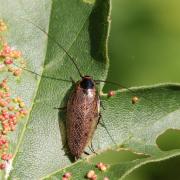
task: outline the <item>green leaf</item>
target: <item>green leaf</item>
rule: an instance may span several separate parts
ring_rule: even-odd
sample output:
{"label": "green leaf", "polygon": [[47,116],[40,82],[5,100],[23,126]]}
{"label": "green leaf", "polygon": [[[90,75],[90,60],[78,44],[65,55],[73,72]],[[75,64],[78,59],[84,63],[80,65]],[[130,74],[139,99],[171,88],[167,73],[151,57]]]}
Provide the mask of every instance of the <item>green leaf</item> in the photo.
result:
{"label": "green leaf", "polygon": [[[99,161],[98,156],[89,156],[88,159],[81,160],[72,164],[70,160],[63,149],[64,133],[64,129],[62,121],[65,118],[63,113],[59,114],[55,107],[61,107],[65,106],[72,87],[71,83],[58,81],[46,78],[38,77],[28,72],[24,72],[19,84],[12,80],[11,88],[20,96],[24,99],[30,110],[28,118],[20,123],[17,130],[10,136],[11,146],[14,155],[13,162],[13,169],[10,175],[10,179],[60,179],[65,170],[73,173],[73,179],[84,179],[85,174],[91,169],[95,170],[99,177],[107,176],[111,179],[118,179],[124,177],[136,168],[146,163],[160,161],[180,154],[180,150],[161,151],[156,144],[156,138],[166,130],[170,128],[180,128],[180,92],[180,85],[160,85],[152,87],[146,87],[136,88],[131,91],[118,91],[114,97],[108,98],[106,94],[101,96],[105,110],[102,109],[102,116],[107,130],[103,127],[99,125],[95,133],[93,140],[94,149],[101,154],[104,150],[113,149],[112,152],[102,153],[103,159],[111,154],[116,154],[116,162],[111,159],[106,161],[110,166],[106,172],[102,173],[95,168],[95,164]],[[59,42],[76,60],[78,66],[84,74],[92,75],[96,79],[106,79],[108,65],[107,50],[107,35],[108,37],[110,0],[71,0],[67,1],[63,0],[47,1],[39,0],[33,3],[29,1],[4,1],[0,0],[0,17],[4,19],[7,23],[9,28],[7,34],[8,42],[22,51],[28,62],[27,68],[40,74],[57,78],[68,79],[72,78],[77,81],[80,78],[77,71],[65,52],[59,48],[52,38]],[[131,159],[124,161],[118,158],[122,149],[129,149],[137,155]],[[31,23],[27,22],[26,19],[41,27],[50,34],[51,38],[49,38]],[[139,102],[133,105],[130,100],[135,95],[140,98]]]}
{"label": "green leaf", "polygon": [[[115,154],[114,158],[116,161],[110,158],[108,160],[104,158],[104,161],[110,165],[109,169],[104,174],[95,168],[95,162],[99,159],[103,158],[91,157],[86,160],[84,160],[62,170],[60,170],[46,177],[45,179],[57,179],[61,177],[64,172],[71,172],[74,179],[84,179],[84,175],[91,169],[95,170],[98,177],[103,177],[107,176],[111,179],[117,180],[115,179],[123,178],[135,169],[147,163],[160,161],[180,155],[180,150],[161,151],[156,144],[157,137],[169,128],[174,129],[180,129],[180,85],[158,85],[158,86],[133,89],[133,94],[139,95],[140,98],[138,103],[132,105],[131,101],[132,97],[132,92],[126,91],[116,92],[116,96],[109,98],[106,96],[103,97],[103,102],[105,109],[103,112],[103,118],[109,132],[120,147],[114,147],[114,151],[105,153],[105,156],[111,156],[112,152]],[[100,152],[113,142],[102,127],[98,127],[93,143]],[[135,152],[138,156],[130,160],[124,161],[118,158],[123,149]]]}
{"label": "green leaf", "polygon": [[[28,62],[27,69],[46,76],[70,80],[70,76],[76,81],[80,79],[79,74],[65,52],[57,46],[54,40],[58,42],[67,50],[69,54],[75,58],[79,68],[83,74],[89,74],[98,79],[106,79],[108,65],[107,50],[107,40],[109,24],[109,13],[110,5],[109,0],[88,1],[78,0],[59,0],[51,1],[39,0],[35,2],[29,1],[5,1],[0,0],[0,17],[8,24],[7,40],[11,46],[14,46],[22,51]],[[16,91],[17,95],[24,99],[30,110],[29,117],[18,125],[18,129],[11,139],[11,144],[14,156],[13,161],[13,170],[11,174],[11,179],[36,179],[45,176],[54,171],[71,163],[69,159],[65,154],[62,143],[63,131],[59,127],[59,112],[53,107],[62,107],[66,105],[67,93],[73,83],[38,77],[28,72],[24,72],[19,84],[12,81],[11,88]],[[30,21],[39,26],[50,34],[51,38],[48,38],[42,31],[28,21]]]}

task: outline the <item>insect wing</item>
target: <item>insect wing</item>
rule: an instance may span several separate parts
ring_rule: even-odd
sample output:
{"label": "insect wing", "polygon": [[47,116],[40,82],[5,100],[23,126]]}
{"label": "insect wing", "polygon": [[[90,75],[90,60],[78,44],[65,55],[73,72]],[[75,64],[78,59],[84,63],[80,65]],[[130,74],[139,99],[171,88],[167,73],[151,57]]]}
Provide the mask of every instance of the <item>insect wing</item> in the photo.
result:
{"label": "insect wing", "polygon": [[67,127],[66,125],[67,131],[67,136],[68,144],[70,151],[75,157],[79,158],[80,156],[83,152],[85,148],[91,140],[95,130],[96,129],[99,117],[99,108],[100,104],[99,97],[97,94],[95,89],[91,89],[85,90],[81,88],[77,87],[72,94],[68,102],[67,111]]}

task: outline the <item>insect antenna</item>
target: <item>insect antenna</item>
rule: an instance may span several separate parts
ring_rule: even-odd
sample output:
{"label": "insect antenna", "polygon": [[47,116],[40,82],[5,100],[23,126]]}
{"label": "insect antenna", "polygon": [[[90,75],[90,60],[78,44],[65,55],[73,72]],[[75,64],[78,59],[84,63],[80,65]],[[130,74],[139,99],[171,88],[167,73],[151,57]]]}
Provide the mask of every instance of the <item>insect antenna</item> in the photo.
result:
{"label": "insect antenna", "polygon": [[79,68],[75,62],[74,58],[70,55],[64,47],[49,34],[42,28],[33,22],[28,19],[22,18],[21,16],[21,19],[26,21],[30,23],[41,31],[49,38],[52,40],[53,40],[54,43],[61,49],[65,52],[74,65],[76,69],[77,70],[80,77],[83,78],[83,76]]}
{"label": "insect antenna", "polygon": [[124,88],[128,90],[133,93],[136,93],[134,91],[129,88],[125,87],[125,86],[120,84],[116,82],[103,80],[93,80],[97,83],[101,83],[99,82],[107,83],[118,86],[122,88]]}
{"label": "insect antenna", "polygon": [[67,80],[59,78],[51,77],[52,76],[41,75],[37,73],[26,68],[24,68],[14,63],[13,64],[13,65],[26,71],[36,75],[37,76],[44,78],[55,80],[59,80],[58,81],[60,80],[66,82],[73,82],[71,80]]}
{"label": "insect antenna", "polygon": [[[122,88],[126,89],[134,95],[137,96],[138,93],[135,91],[127,87],[116,82],[103,80],[93,80],[97,83],[101,83],[99,82],[107,83],[118,86]],[[154,105],[154,104],[150,98],[148,98],[145,96],[141,94],[140,97],[141,97],[150,102]],[[166,112],[166,109],[158,107],[159,108],[164,111]]]}

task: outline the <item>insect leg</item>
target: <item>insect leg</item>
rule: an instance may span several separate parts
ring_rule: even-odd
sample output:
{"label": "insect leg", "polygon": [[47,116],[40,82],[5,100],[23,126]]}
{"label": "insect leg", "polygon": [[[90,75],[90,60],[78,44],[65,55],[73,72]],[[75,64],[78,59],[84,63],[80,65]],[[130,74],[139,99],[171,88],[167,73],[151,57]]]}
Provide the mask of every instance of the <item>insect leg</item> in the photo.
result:
{"label": "insect leg", "polygon": [[94,149],[92,142],[91,140],[91,144],[92,145],[88,146],[91,151],[92,152],[97,155],[98,154]]}
{"label": "insect leg", "polygon": [[86,151],[82,152],[87,155],[91,155],[87,152]]}
{"label": "insect leg", "polygon": [[105,108],[102,102],[103,101],[100,101],[100,105],[103,109],[104,111],[105,109]]}
{"label": "insect leg", "polygon": [[[97,125],[100,124],[101,124],[102,127],[104,127],[109,136],[114,144],[117,145],[113,138],[109,132],[102,117],[101,113],[100,112],[98,121]],[[102,122],[101,123],[101,121],[102,121]]]}

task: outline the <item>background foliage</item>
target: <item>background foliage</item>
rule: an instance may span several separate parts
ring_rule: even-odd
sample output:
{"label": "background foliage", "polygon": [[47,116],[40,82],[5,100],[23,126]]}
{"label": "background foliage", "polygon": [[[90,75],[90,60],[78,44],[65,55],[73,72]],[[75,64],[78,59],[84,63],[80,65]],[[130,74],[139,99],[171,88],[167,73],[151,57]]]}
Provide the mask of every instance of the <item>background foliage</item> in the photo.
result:
{"label": "background foliage", "polygon": [[[180,24],[178,20],[180,16],[179,6],[180,8],[180,2],[175,0],[153,0],[149,1],[141,0],[112,0],[112,22],[109,47],[110,65],[108,80],[115,80],[124,85],[131,86],[143,85],[167,82],[180,82],[180,39]],[[180,158],[177,157],[172,159],[161,162],[146,165],[138,169],[125,179],[127,180],[131,180],[174,179],[180,179],[180,175],[178,169],[180,162]],[[180,139],[180,132],[170,130],[163,136],[158,141],[166,150],[171,148],[173,149],[180,148],[179,137]]]}

